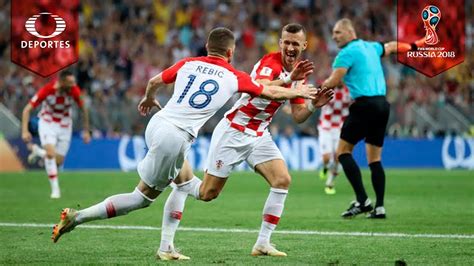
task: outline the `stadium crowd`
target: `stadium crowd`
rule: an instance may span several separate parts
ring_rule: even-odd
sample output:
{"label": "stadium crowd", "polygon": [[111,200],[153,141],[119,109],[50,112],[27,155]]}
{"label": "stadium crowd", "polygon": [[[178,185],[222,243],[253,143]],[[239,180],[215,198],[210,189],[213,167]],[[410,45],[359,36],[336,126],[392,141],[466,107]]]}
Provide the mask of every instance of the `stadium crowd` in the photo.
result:
{"label": "stadium crowd", "polygon": [[[139,116],[136,107],[144,91],[148,79],[181,58],[205,54],[205,38],[208,31],[215,26],[227,26],[236,34],[238,43],[233,64],[239,69],[249,72],[260,57],[267,52],[277,50],[281,26],[291,22],[299,22],[307,28],[309,45],[305,57],[315,62],[316,68],[311,82],[319,84],[330,74],[332,61],[338,50],[331,38],[331,29],[337,19],[343,17],[351,18],[355,22],[360,38],[381,41],[388,41],[396,38],[396,4],[392,1],[343,0],[327,1],[320,0],[224,1],[211,0],[191,1],[149,0],[126,1],[122,0],[82,0],[80,10],[80,59],[74,68],[80,85],[84,91],[86,103],[89,109],[94,137],[115,137],[125,134],[141,134],[147,119]],[[397,135],[433,135],[431,128],[415,134],[413,129],[415,121],[411,106],[425,106],[436,117],[436,108],[450,102],[465,113],[474,118],[474,52],[472,48],[474,37],[474,17],[466,14],[466,55],[464,63],[431,79],[397,63],[395,57],[384,60],[388,89],[388,98],[392,105],[390,124]],[[9,23],[1,23],[0,28],[0,101],[19,118],[27,101],[45,81],[41,78],[22,68],[10,63]],[[290,117],[281,111],[275,118],[272,132],[290,135],[296,133]],[[316,116],[295,130],[306,134],[316,134]],[[10,1],[0,0],[0,21],[9,21]],[[224,110],[207,123],[202,133],[210,133],[223,114]],[[159,95],[162,105],[171,96],[171,90],[162,89]],[[467,1],[467,9],[472,15],[474,7],[473,2]]]}

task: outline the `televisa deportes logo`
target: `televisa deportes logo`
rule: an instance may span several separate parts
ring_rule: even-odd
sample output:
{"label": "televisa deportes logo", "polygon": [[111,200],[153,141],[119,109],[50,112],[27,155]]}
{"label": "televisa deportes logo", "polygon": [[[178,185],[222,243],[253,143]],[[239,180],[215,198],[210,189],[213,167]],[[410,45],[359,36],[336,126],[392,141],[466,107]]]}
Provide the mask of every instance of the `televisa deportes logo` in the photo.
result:
{"label": "televisa deportes logo", "polygon": [[[48,39],[60,35],[66,28],[66,24],[64,20],[60,17],[58,15],[52,14],[48,12],[44,12],[34,15],[27,20],[25,24],[25,29],[32,35],[42,39]],[[46,41],[21,41],[21,48],[35,48],[39,46],[41,48],[70,48],[70,43],[68,40],[64,41],[49,41],[51,40]],[[54,31],[52,34],[45,36],[37,32],[36,27],[36,20],[42,15],[48,15],[55,19],[56,26]]]}
{"label": "televisa deportes logo", "polygon": [[79,0],[44,0],[40,1],[32,0],[23,0],[21,1],[12,1],[11,32],[11,58],[13,62],[43,77],[47,77],[61,70],[78,61],[78,29],[79,23],[78,14]]}

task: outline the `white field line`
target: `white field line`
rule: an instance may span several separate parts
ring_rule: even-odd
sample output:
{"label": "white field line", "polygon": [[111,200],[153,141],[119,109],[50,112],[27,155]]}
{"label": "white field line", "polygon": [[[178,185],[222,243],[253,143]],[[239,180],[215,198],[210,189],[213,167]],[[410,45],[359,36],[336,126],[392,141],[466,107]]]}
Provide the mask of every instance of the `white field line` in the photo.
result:
{"label": "white field line", "polygon": [[[355,236],[378,237],[401,238],[433,238],[456,239],[474,239],[474,235],[464,234],[421,234],[399,233],[362,232],[348,232],[326,231],[314,231],[292,230],[277,230],[273,232],[277,234],[298,235],[309,235],[332,236]],[[212,228],[190,227],[182,227],[177,230],[183,231],[196,232],[225,233],[258,233],[258,230],[250,229],[224,228]],[[113,225],[79,225],[78,228],[93,229],[102,229],[125,230],[160,230],[160,227],[146,226]],[[0,227],[17,227],[36,228],[52,228],[53,224],[25,223],[0,223]]]}

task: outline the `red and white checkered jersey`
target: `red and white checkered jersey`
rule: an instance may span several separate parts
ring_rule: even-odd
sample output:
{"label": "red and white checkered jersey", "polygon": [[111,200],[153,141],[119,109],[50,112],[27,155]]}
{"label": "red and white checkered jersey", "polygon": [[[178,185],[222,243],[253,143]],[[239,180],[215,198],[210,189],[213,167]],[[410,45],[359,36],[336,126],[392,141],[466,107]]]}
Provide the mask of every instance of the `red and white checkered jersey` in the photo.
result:
{"label": "red and white checkered jersey", "polygon": [[[226,113],[225,116],[229,121],[232,127],[238,130],[254,136],[261,136],[265,133],[269,133],[267,129],[274,115],[277,111],[286,101],[275,101],[249,95],[243,94],[239,100],[234,105],[231,110]],[[261,79],[267,79],[272,81],[276,79],[282,79],[291,73],[286,71],[283,66],[281,52],[274,52],[266,55],[256,63],[251,73],[251,77],[256,80]],[[290,103],[295,104],[302,104],[306,102],[303,98],[290,99]],[[290,89],[292,88],[292,84],[288,84],[286,87]]]}
{"label": "red and white checkered jersey", "polygon": [[249,75],[241,71],[236,70],[231,64],[221,58],[210,56],[202,57],[185,58],[162,72],[162,76],[164,83],[170,83],[175,82],[173,94],[165,107],[157,114],[178,127],[190,133],[192,136],[197,137],[199,129],[235,94],[241,92],[248,93],[254,97],[260,95],[263,90],[263,86],[252,80]]}
{"label": "red and white checkered jersey", "polygon": [[334,88],[334,96],[332,100],[327,104],[322,107],[318,126],[318,130],[323,130],[340,129],[349,113],[349,107],[352,102],[349,92],[346,86]]}
{"label": "red and white checkered jersey", "polygon": [[47,122],[59,123],[60,127],[68,127],[72,126],[71,110],[72,102],[75,101],[79,107],[83,107],[83,102],[81,98],[81,91],[78,85],[73,86],[69,92],[61,92],[55,88],[56,80],[50,82],[40,89],[32,98],[29,103],[35,108],[41,103],[43,104],[38,115],[39,118]]}

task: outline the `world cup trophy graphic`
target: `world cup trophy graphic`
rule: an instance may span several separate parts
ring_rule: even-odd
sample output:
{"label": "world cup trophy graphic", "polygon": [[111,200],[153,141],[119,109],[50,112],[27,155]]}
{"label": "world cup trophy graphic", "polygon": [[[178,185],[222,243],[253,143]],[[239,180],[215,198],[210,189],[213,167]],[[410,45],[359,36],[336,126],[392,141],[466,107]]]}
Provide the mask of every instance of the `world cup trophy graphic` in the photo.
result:
{"label": "world cup trophy graphic", "polygon": [[435,29],[441,18],[441,12],[439,8],[433,5],[428,5],[423,9],[422,14],[422,18],[424,23],[424,27],[426,31],[425,39],[425,43],[428,45],[434,45],[438,43],[439,39]]}

